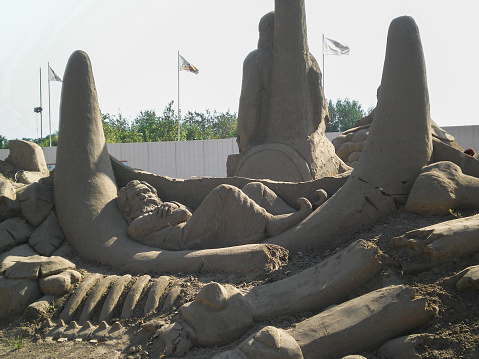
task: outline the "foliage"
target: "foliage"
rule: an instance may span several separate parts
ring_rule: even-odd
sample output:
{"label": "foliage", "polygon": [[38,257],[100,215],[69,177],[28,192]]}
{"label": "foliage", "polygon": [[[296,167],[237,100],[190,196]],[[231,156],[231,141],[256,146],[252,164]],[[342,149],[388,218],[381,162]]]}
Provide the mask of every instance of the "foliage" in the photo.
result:
{"label": "foliage", "polygon": [[[154,110],[149,110],[141,111],[139,115],[132,121],[126,118],[120,113],[116,115],[112,115],[108,113],[102,113],[101,117],[105,138],[107,143],[128,143],[145,142],[176,141],[178,138],[178,116],[173,106],[174,102],[172,100],[165,108],[162,114],[158,115]],[[230,138],[236,137],[237,115],[229,111],[222,113],[215,111],[206,110],[206,113],[196,112],[189,112],[181,119],[180,132],[180,140],[200,140]],[[50,137],[48,136],[36,139],[30,138],[21,138],[47,148],[50,144]],[[4,136],[0,135],[0,148],[8,148],[8,139]],[[52,146],[56,146],[58,142],[58,132],[52,135]]]}
{"label": "foliage", "polygon": [[463,218],[463,217],[460,212],[457,212],[452,209],[449,209],[449,213],[453,216],[457,218]]}
{"label": "foliage", "polygon": [[[134,119],[131,123],[120,114],[114,116],[107,113],[102,115],[102,120],[106,141],[110,143],[143,142],[176,141],[178,138],[178,117],[173,106],[173,100],[165,108],[162,115],[157,115],[154,110],[149,110],[141,111],[139,116]],[[182,119],[180,127],[180,140],[198,140],[215,139],[236,137],[236,132],[237,118],[235,113],[218,113],[207,109],[205,113],[195,112],[188,112]]]}
{"label": "foliage", "polygon": [[[50,145],[50,137],[49,135],[45,137],[38,142],[36,143],[38,143],[44,147],[49,147]],[[53,134],[52,133],[51,138],[52,146],[57,146],[58,142],[58,132],[57,132]]]}
{"label": "foliage", "polygon": [[330,121],[326,128],[326,132],[342,132],[353,127],[354,122],[366,115],[366,113],[359,102],[355,100],[352,101],[346,98],[345,100],[337,99],[335,104],[332,100],[328,100],[328,105]]}
{"label": "foliage", "polygon": [[[27,138],[25,137],[21,139],[23,140],[35,143],[43,147],[49,147],[50,145],[50,136],[48,135],[43,138],[36,138],[38,139],[31,138]],[[57,146],[58,140],[58,132],[55,132],[57,133],[52,134],[51,138],[52,146]]]}
{"label": "foliage", "polygon": [[188,112],[182,122],[181,129],[182,127],[182,134],[186,140],[195,140],[218,139],[236,137],[236,133],[237,119],[236,114],[228,112],[224,113],[218,113],[215,111],[206,110],[206,113],[193,112]]}
{"label": "foliage", "polygon": [[134,129],[132,125],[119,113],[118,116],[114,116],[107,113],[105,114],[101,113],[103,128],[107,144],[108,143],[126,143],[137,142],[141,141],[141,137]]}
{"label": "foliage", "polygon": [[[29,138],[25,137],[21,140],[32,142],[44,147],[49,147],[50,145],[50,136],[48,135],[43,138]],[[8,149],[9,147],[9,142],[5,136],[1,135],[0,136],[0,149]],[[58,140],[58,132],[57,132],[53,134],[52,134],[51,138],[52,146],[57,146]]]}
{"label": "foliage", "polygon": [[8,341],[11,347],[12,346],[14,350],[18,350],[22,348],[23,346],[23,339],[22,335],[20,335],[12,339],[8,340]]}
{"label": "foliage", "polygon": [[170,102],[165,108],[161,117],[156,115],[155,111],[150,110],[141,112],[139,116],[134,120],[133,125],[135,126],[135,130],[140,134],[142,140],[136,142],[148,142],[169,141],[173,141],[177,140],[178,134],[177,122],[175,112],[173,108],[173,102]]}
{"label": "foliage", "polygon": [[7,149],[8,147],[8,141],[6,137],[2,135],[0,135],[0,149]]}

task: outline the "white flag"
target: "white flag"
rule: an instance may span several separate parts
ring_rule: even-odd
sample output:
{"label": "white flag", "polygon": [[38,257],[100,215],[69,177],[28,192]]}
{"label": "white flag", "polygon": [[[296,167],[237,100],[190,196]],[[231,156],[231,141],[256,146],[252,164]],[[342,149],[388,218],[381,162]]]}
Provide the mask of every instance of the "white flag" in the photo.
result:
{"label": "white flag", "polygon": [[178,53],[179,59],[178,57],[179,63],[179,69],[187,71],[197,74],[199,73],[199,69],[192,65],[187,61],[180,55]]}
{"label": "white flag", "polygon": [[50,66],[49,65],[49,69],[48,80],[51,81],[60,81],[60,82],[62,81],[60,77],[52,70]]}
{"label": "white flag", "polygon": [[328,55],[349,55],[349,47],[338,42],[334,40],[324,37],[324,45],[323,54]]}

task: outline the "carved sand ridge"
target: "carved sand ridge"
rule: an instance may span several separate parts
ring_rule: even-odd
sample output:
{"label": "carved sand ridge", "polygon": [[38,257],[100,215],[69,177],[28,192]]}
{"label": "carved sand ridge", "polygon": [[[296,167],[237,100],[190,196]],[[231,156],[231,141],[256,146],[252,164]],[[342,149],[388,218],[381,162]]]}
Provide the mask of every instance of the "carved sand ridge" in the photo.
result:
{"label": "carved sand ridge", "polygon": [[[131,275],[120,277],[113,275],[103,277],[99,274],[94,274],[85,279],[82,283],[73,293],[63,309],[60,315],[59,319],[67,324],[75,318],[79,318],[77,321],[81,326],[88,321],[93,322],[92,317],[95,312],[100,312],[98,322],[106,321],[109,322],[117,308],[122,318],[132,318],[137,309],[141,313],[166,310],[170,310],[174,300],[168,299],[169,294],[173,289],[169,287],[171,281],[169,277],[163,276],[153,280],[147,275],[136,278],[132,281]],[[139,307],[140,298],[144,296],[147,298],[144,309]],[[132,283],[131,287],[124,286],[129,282]],[[103,305],[100,310],[99,305]]]}

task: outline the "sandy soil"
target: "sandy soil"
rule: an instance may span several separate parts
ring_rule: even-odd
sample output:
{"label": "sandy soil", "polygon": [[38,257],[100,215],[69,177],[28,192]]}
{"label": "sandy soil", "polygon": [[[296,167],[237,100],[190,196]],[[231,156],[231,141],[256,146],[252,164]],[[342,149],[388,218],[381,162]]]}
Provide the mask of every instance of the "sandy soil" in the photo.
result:
{"label": "sandy soil", "polygon": [[[181,295],[170,312],[160,315],[166,321],[173,320],[177,313],[176,309],[184,303],[193,300],[195,295],[203,285],[212,281],[231,284],[243,291],[253,286],[275,281],[288,277],[316,264],[345,247],[357,238],[375,241],[385,255],[383,262],[383,270],[368,283],[350,295],[351,299],[373,290],[394,284],[406,284],[416,288],[418,296],[427,296],[432,304],[437,305],[439,309],[438,315],[421,327],[416,329],[413,333],[427,333],[431,335],[418,350],[421,358],[479,358],[479,305],[477,305],[477,292],[459,292],[455,286],[455,275],[467,267],[479,264],[479,254],[444,264],[432,269],[415,274],[402,273],[401,264],[409,259],[387,245],[390,239],[409,230],[452,219],[452,215],[444,217],[424,217],[412,214],[404,210],[400,210],[395,214],[371,226],[350,235],[349,242],[329,253],[321,252],[302,253],[298,252],[290,253],[289,264],[280,270],[269,275],[257,276],[244,276],[198,273],[175,274],[176,284],[181,287]],[[139,358],[168,358],[161,353],[163,349],[156,338],[147,336],[141,329],[141,325],[156,316],[140,317],[122,321],[123,325],[129,328],[130,339],[120,342],[109,342],[97,344],[67,342],[63,343],[48,343],[43,340],[43,330],[41,326],[44,318],[31,322],[19,317],[14,322],[0,322],[0,358]],[[272,325],[282,328],[286,328],[317,313],[303,312],[293,316],[279,317],[267,322],[258,323],[234,343],[222,348],[194,348],[182,358],[210,358],[216,353],[233,348],[250,335],[266,325]],[[76,256],[70,257],[84,273],[121,274],[82,260]],[[54,320],[69,296],[58,299],[50,314]],[[372,348],[368,351],[350,354],[360,354],[370,359],[377,359],[377,348]],[[476,214],[471,211],[461,211],[462,216]]]}

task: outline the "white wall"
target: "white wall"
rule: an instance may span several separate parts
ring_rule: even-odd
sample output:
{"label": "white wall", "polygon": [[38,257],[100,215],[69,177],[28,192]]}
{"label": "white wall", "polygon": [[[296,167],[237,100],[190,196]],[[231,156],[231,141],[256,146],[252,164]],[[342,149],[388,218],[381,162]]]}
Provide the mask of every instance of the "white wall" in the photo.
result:
{"label": "white wall", "polygon": [[[226,177],[226,160],[228,155],[238,153],[238,150],[235,138],[226,139],[197,141],[163,142],[141,143],[135,143],[107,144],[108,152],[117,159],[134,168],[141,169],[153,173],[178,178],[182,178],[186,179],[194,176],[199,177]],[[45,147],[43,148],[47,165],[54,165],[56,160],[56,147]],[[0,151],[0,160],[4,160],[9,155],[9,149]]]}
{"label": "white wall", "polygon": [[127,165],[153,173],[178,178],[189,178],[193,176],[202,177],[226,177],[226,158],[231,154],[238,153],[238,151],[235,138],[227,139],[196,141],[162,142],[122,144],[107,144],[108,152],[120,161],[125,161]]}
{"label": "white wall", "polygon": [[462,147],[465,149],[471,148],[475,149],[476,152],[479,151],[479,125],[472,125],[470,126],[454,126],[442,127],[445,131],[455,137],[455,141]]}
{"label": "white wall", "polygon": [[[144,170],[153,173],[177,178],[204,177],[226,177],[226,160],[228,155],[239,153],[235,138],[228,139],[197,141],[163,142],[141,143],[107,144],[108,151],[114,157],[132,167]],[[456,142],[464,148],[473,148],[479,151],[479,125],[472,126],[461,126],[443,127],[443,129],[455,137]],[[46,163],[54,166],[56,157],[56,147],[44,147]],[[0,149],[0,160],[4,160],[8,156],[9,150]],[[325,133],[330,141],[341,133],[340,132]]]}

